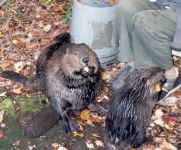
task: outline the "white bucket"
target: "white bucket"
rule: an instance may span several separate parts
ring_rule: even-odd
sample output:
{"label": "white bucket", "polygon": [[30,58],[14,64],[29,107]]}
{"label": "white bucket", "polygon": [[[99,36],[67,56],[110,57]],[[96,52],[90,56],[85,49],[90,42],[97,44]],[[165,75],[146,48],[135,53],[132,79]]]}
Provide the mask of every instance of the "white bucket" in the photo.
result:
{"label": "white bucket", "polygon": [[118,34],[116,28],[116,5],[109,7],[100,7],[90,6],[86,4],[79,2],[76,1],[78,0],[74,0],[72,10],[73,10],[72,14],[72,18],[70,32],[72,38],[74,42],[78,44],[81,43],[85,43],[91,47],[96,53],[98,57],[103,68],[104,68],[117,61],[118,53]]}

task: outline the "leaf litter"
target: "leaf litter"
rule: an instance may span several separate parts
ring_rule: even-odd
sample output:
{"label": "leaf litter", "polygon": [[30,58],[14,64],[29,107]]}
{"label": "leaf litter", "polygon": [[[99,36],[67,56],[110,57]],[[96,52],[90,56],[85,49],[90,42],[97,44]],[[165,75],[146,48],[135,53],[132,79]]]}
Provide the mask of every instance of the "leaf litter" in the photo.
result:
{"label": "leaf litter", "polygon": [[[38,56],[44,48],[52,42],[55,36],[61,33],[69,31],[70,24],[66,24],[62,21],[62,17],[64,17],[64,9],[72,2],[68,1],[61,1],[53,2],[48,6],[45,0],[43,5],[40,1],[34,1],[20,0],[16,1],[12,1],[0,9],[0,71],[7,69],[15,71],[29,77],[35,73],[35,63]],[[181,90],[179,90],[167,99],[167,105],[161,104],[156,105],[152,115],[149,129],[147,134],[152,136],[153,140],[145,144],[139,149],[146,150],[176,150],[181,140]],[[96,112],[91,112],[88,108],[78,113],[78,118],[77,123],[81,128],[80,132],[74,133],[73,138],[82,140],[88,149],[100,149],[101,146],[104,150],[105,143],[104,138],[105,120],[105,116],[98,115]],[[18,119],[20,123],[24,120],[21,111],[22,107],[19,104],[17,99],[16,101],[16,96],[32,94],[30,93],[32,92],[19,85],[0,77],[0,102],[6,98],[10,90],[15,98],[12,100],[14,108],[19,115]],[[105,83],[105,86],[99,95],[96,100],[99,103],[110,103],[109,94],[109,85],[112,79],[117,75],[119,71],[124,65],[123,63],[113,65],[102,72],[102,79]],[[70,141],[68,144],[64,141],[59,140],[57,143],[50,143],[50,144],[54,150],[71,150],[74,146]],[[7,126],[3,121],[6,117],[4,110],[0,110],[0,138],[3,139],[6,135],[3,129]],[[175,64],[179,69],[181,74],[181,58],[174,56],[173,59]],[[21,140],[14,141],[14,146],[17,147],[21,144]],[[29,149],[36,149],[36,145],[30,145],[26,147]],[[89,130],[90,126],[94,131]],[[111,2],[114,3],[114,0]]]}

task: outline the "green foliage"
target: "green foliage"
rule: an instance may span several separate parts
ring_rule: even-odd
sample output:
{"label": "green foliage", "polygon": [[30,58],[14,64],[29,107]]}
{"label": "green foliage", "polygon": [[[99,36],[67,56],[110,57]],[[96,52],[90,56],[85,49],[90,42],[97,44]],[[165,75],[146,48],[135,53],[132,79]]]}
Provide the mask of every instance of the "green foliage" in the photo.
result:
{"label": "green foliage", "polygon": [[72,16],[72,4],[68,4],[70,5],[66,5],[68,6],[63,9],[63,13],[62,20],[64,24],[69,24]]}
{"label": "green foliage", "polygon": [[10,1],[9,0],[6,6],[6,9],[11,12],[15,11],[14,10],[14,6],[15,7],[14,3]]}
{"label": "green foliage", "polygon": [[54,5],[56,1],[54,0],[41,0],[41,4],[45,6],[50,6]]}

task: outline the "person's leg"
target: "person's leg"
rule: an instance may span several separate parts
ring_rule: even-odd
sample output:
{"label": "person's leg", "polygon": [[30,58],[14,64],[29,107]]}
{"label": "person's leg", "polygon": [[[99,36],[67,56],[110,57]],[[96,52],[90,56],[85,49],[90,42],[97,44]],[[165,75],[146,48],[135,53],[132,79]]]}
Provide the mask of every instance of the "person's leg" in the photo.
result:
{"label": "person's leg", "polygon": [[164,99],[165,98],[171,94],[180,87],[180,84],[178,70],[177,68],[173,66],[172,59],[170,44],[173,39],[174,33],[175,35],[176,23],[176,16],[175,12],[170,9],[165,9],[167,10],[147,10],[139,12],[133,17],[133,23],[134,21],[133,30],[133,48],[134,58],[135,68],[146,68],[152,66],[160,67],[166,70],[165,75],[167,82],[163,85],[163,89],[161,94],[160,99]]}
{"label": "person's leg", "polygon": [[138,12],[144,10],[159,9],[157,5],[154,3],[152,3],[147,0],[120,0],[117,10],[117,22],[118,22],[117,26],[120,40],[119,46],[118,50],[119,48],[118,60],[122,62],[128,62],[133,60],[132,45],[132,25],[133,27],[132,17]]}
{"label": "person's leg", "polygon": [[139,12],[133,17],[133,23],[134,21],[133,30],[133,49],[135,65],[136,68],[145,68],[151,66],[155,66],[160,67],[166,70],[169,70],[173,66],[172,59],[170,44],[173,38],[175,32],[176,26],[176,16],[175,12],[170,9],[165,9],[167,10],[147,10]]}

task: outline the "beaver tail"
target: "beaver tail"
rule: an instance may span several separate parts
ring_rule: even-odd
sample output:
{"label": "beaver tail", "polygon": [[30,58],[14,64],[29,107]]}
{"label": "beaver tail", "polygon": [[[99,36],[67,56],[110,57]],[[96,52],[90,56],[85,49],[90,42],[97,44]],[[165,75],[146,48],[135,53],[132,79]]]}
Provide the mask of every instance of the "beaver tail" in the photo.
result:
{"label": "beaver tail", "polygon": [[10,79],[10,80],[23,84],[24,86],[29,79],[26,77],[20,74],[13,71],[3,71],[1,75],[3,78]]}
{"label": "beaver tail", "polygon": [[34,82],[35,80],[30,79],[21,74],[17,73],[13,71],[3,71],[0,76],[7,79],[11,80],[18,83],[22,84],[27,87],[33,89],[38,89],[36,90],[40,89],[40,86],[38,81]]}

